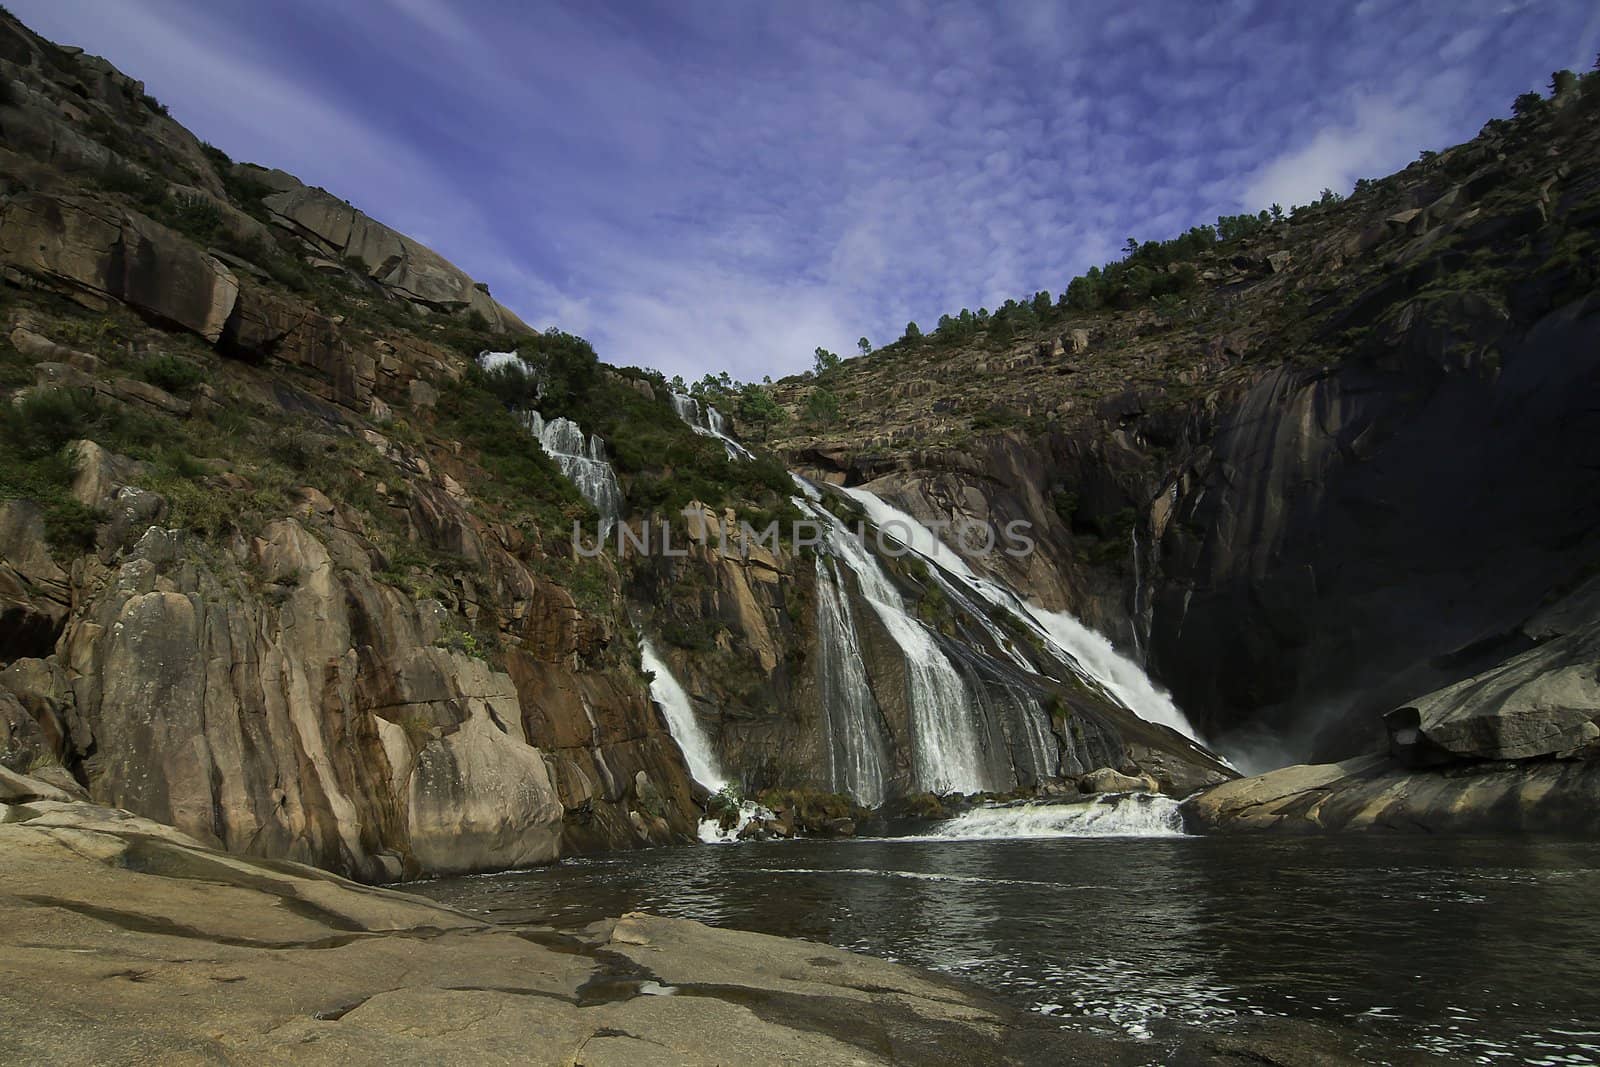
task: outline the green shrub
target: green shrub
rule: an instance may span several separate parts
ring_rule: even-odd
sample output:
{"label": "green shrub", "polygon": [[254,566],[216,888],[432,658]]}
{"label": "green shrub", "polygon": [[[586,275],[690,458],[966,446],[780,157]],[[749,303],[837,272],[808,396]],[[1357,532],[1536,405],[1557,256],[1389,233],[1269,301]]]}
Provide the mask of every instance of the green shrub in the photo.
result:
{"label": "green shrub", "polygon": [[204,380],[205,375],[202,369],[193,362],[171,354],[162,353],[147,358],[137,370],[142,379],[171,393],[183,394],[192,390]]}
{"label": "green shrub", "polygon": [[24,459],[39,459],[59,452],[69,442],[90,436],[96,428],[106,423],[108,416],[92,390],[75,388],[50,388],[29,392],[18,400],[0,405],[0,432],[9,448]]}
{"label": "green shrub", "polygon": [[225,221],[220,207],[207,197],[196,195],[181,195],[174,198],[168,211],[164,213],[164,220],[182,233],[204,243],[214,241],[225,228]]}
{"label": "green shrub", "polygon": [[60,556],[78,555],[92,550],[95,546],[97,526],[104,521],[104,514],[70,497],[64,497],[50,503],[45,510],[46,538],[52,549]]}

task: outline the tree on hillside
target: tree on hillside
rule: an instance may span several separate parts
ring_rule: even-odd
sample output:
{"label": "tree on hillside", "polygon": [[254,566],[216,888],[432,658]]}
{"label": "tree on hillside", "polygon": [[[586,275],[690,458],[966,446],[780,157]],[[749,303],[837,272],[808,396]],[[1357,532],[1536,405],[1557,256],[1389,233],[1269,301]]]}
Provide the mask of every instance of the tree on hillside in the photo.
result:
{"label": "tree on hillside", "polygon": [[864,336],[858,339],[857,346],[862,356],[864,356],[870,353],[873,347],[868,338]]}
{"label": "tree on hillside", "polygon": [[834,394],[825,389],[817,388],[812,391],[805,404],[804,411],[806,419],[814,425],[823,426],[829,425],[838,418],[840,409],[838,401]]}
{"label": "tree on hillside", "polygon": [[911,321],[906,324],[905,330],[901,339],[904,341],[913,341],[920,340],[923,336],[920,329],[915,321]]}
{"label": "tree on hillside", "polygon": [[1552,73],[1550,79],[1552,97],[1559,97],[1569,92],[1577,86],[1578,76],[1571,70],[1560,70]]}
{"label": "tree on hillside", "polygon": [[818,346],[814,351],[814,371],[818,374],[822,374],[839,366],[842,360],[837,354]]}
{"label": "tree on hillside", "polygon": [[735,412],[741,424],[755,429],[764,441],[772,426],[782,421],[786,412],[777,402],[768,389],[751,383],[743,386],[739,394]]}
{"label": "tree on hillside", "polygon": [[1514,101],[1512,107],[1513,114],[1519,118],[1535,115],[1543,109],[1545,102],[1543,97],[1538,92],[1530,91],[1518,96]]}

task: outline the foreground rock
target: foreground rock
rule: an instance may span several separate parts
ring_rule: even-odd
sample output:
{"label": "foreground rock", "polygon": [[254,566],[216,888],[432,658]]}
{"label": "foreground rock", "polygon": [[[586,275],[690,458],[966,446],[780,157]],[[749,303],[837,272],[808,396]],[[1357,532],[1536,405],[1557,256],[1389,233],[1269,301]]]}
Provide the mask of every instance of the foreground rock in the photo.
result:
{"label": "foreground rock", "polygon": [[1350,1062],[1336,1034],[1286,1023],[1233,1035],[1202,1035],[1174,1050],[1060,1029],[948,981],[825,946],[634,913],[572,931],[495,925],[408,894],[366,887],[298,864],[242,858],[209,849],[176,830],[112,809],[73,801],[52,785],[4,771],[0,814],[0,1063],[314,1063],[795,1064],[1137,1063],[1175,1051],[1191,1062]]}
{"label": "foreground rock", "polygon": [[163,1062],[455,1062],[628,1063],[969,1061],[1067,1048],[1064,1035],[1017,1025],[1010,1012],[943,982],[882,962],[819,946],[635,914],[572,933],[491,926],[465,914],[405,894],[362,887],[308,867],[233,857],[210,849],[172,829],[118,811],[69,801],[54,787],[9,774],[0,837],[3,864],[0,1058],[7,1062],[159,1060]]}

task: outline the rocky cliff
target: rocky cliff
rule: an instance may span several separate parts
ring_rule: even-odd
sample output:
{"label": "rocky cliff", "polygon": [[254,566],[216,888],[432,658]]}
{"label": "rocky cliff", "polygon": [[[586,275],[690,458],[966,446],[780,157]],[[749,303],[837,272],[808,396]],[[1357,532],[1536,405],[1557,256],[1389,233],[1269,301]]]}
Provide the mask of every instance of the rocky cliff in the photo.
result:
{"label": "rocky cliff", "polygon": [[[1043,550],[1024,562],[992,557],[971,562],[1095,623],[1166,684],[1206,734],[1249,766],[1386,751],[1402,719],[1469,715],[1476,725],[1450,728],[1444,748],[1455,761],[1578,758],[1600,707],[1586,688],[1598,664],[1584,652],[1535,663],[1557,631],[1528,622],[1592,574],[1600,556],[1595,416],[1600,407],[1600,294],[1594,265],[1600,224],[1600,75],[1510,120],[1492,120],[1474,141],[1423,158],[1400,173],[1285,216],[1266,213],[1181,241],[1145,245],[1117,267],[1127,284],[1087,301],[1076,292],[961,318],[778,388],[791,416],[772,441],[820,478],[871,489],[922,518],[1033,522]],[[1481,725],[1524,706],[1546,709],[1551,743],[1520,746],[1518,728]],[[1512,689],[1560,666],[1566,680],[1542,690]]]}
{"label": "rocky cliff", "polygon": [[[544,862],[571,851],[692,841],[703,802],[640,665],[640,637],[658,641],[725,773],[740,790],[803,797],[857,786],[838,769],[850,746],[829,716],[843,696],[882,744],[870,802],[926,791],[1071,789],[1074,776],[1105,766],[1148,775],[1176,793],[1227,776],[1210,754],[1174,730],[1145,722],[1005,609],[954,603],[927,561],[860,557],[854,571],[791,538],[727,547],[709,533],[802,517],[795,482],[771,453],[753,454],[689,419],[658,373],[602,366],[586,342],[558,331],[533,332],[455,265],[335,196],[273,169],[235,162],[182,129],[139,84],[100,59],[49,43],[0,15],[0,573],[0,763],[78,788],[228,851],[301,860],[371,881]],[[576,550],[571,529],[605,522],[637,535],[666,523],[688,554]],[[927,736],[932,726],[966,730],[961,775],[948,776]],[[843,690],[823,666],[841,654],[855,671]],[[827,645],[829,611],[859,622]],[[861,574],[894,606],[887,617],[863,591]]]}

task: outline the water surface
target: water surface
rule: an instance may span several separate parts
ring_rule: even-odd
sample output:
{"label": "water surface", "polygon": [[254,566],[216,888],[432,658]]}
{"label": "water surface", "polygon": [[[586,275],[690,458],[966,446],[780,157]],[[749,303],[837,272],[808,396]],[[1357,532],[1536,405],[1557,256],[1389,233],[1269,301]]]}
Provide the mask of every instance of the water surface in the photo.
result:
{"label": "water surface", "polygon": [[1600,845],[1590,843],[1376,836],[1302,839],[1184,837],[811,841],[678,848],[581,858],[536,871],[435,881],[407,888],[502,921],[578,925],[633,909],[818,941],[964,977],[1029,1011],[1120,1028],[1155,1045],[1182,1026],[1226,1027],[1246,1016],[1283,1016],[1331,1023],[1359,1035],[1364,1053],[1380,1061],[1391,1048],[1411,1048],[1479,1062],[1600,1063]]}

